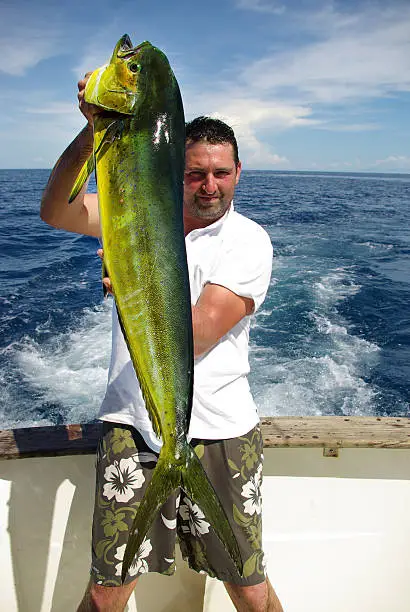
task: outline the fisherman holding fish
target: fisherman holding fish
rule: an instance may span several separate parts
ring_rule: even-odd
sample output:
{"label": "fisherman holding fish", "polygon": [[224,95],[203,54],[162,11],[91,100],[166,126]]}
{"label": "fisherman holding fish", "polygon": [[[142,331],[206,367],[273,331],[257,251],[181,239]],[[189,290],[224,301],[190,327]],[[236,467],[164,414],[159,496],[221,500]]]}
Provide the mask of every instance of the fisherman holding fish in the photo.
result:
{"label": "fisherman holding fish", "polygon": [[[185,166],[183,177],[183,230],[189,274],[194,352],[194,382],[192,408],[188,436],[190,449],[186,461],[200,461],[212,487],[196,491],[201,473],[191,483],[169,495],[165,487],[165,501],[157,515],[150,517],[150,528],[126,566],[127,542],[139,537],[134,519],[147,504],[145,495],[160,469],[162,441],[157,432],[165,432],[155,413],[148,416],[144,398],[151,398],[146,382],[136,377],[121,307],[113,308],[112,352],[107,387],[99,417],[103,422],[103,434],[97,453],[97,482],[93,526],[91,579],[79,611],[120,611],[124,609],[140,575],[152,571],[170,575],[175,571],[174,551],[177,534],[183,556],[193,569],[222,580],[237,610],[253,612],[282,612],[282,607],[266,575],[262,547],[261,494],[263,447],[257,412],[247,381],[250,318],[263,302],[269,285],[272,262],[272,246],[267,233],[257,224],[234,210],[233,197],[241,172],[237,143],[232,129],[220,120],[200,116],[186,125]],[[88,123],[59,159],[52,173],[42,199],[41,218],[54,227],[95,237],[101,237],[101,201],[83,187],[69,205],[70,194],[81,170],[96,148],[96,127],[107,108],[95,105],[98,100],[85,94],[89,73],[78,84],[79,106]],[[141,47],[135,48],[123,37],[116,53],[132,72],[141,71]],[[215,491],[228,521],[228,533],[221,520],[207,514],[208,500]],[[124,137],[124,129],[112,128],[113,121],[106,124],[105,133],[111,132],[107,145]],[[159,149],[161,114],[150,146]],[[105,277],[104,283],[111,291],[112,269],[109,264],[110,279]],[[163,176],[152,176],[152,183],[162,186]],[[138,69],[132,54],[136,49],[140,51]],[[241,559],[240,572],[235,557],[236,546]],[[172,138],[167,127],[164,133],[164,142]],[[120,300],[113,281],[115,299]],[[168,279],[160,281],[159,290]],[[235,546],[230,545],[232,532]]]}

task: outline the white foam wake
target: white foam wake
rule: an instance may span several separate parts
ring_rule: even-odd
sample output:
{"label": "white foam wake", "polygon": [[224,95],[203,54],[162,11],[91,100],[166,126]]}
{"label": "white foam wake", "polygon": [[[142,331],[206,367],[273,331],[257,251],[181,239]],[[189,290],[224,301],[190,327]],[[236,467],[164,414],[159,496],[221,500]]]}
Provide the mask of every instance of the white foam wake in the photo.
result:
{"label": "white foam wake", "polygon": [[[105,390],[111,345],[111,299],[98,307],[85,310],[75,329],[70,329],[62,333],[51,336],[49,340],[40,344],[31,338],[26,338],[23,343],[11,348],[10,357],[15,360],[23,381],[33,392],[33,408],[44,404],[57,405],[61,408],[64,422],[70,423],[90,421],[96,417]],[[26,422],[23,426],[50,424],[46,413],[41,422]]]}
{"label": "white foam wake", "polygon": [[[378,362],[380,350],[378,346],[357,335],[336,309],[339,303],[360,291],[360,286],[355,282],[351,272],[344,268],[337,268],[324,274],[310,285],[314,308],[304,316],[314,324],[308,332],[293,335],[291,340],[277,328],[274,308],[269,312],[267,307],[257,313],[255,327],[274,328],[279,343],[275,346],[263,346],[252,344],[251,349],[251,385],[260,415],[310,415],[314,416],[327,414],[364,415],[374,414],[374,403],[377,397],[377,390],[366,381],[366,376]],[[293,308],[290,302],[287,307]]]}

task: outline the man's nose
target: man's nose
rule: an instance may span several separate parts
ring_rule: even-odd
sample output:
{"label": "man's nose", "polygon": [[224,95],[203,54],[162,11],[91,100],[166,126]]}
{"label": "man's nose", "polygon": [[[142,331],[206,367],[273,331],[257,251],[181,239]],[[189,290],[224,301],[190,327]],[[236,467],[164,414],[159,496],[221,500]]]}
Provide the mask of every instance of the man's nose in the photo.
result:
{"label": "man's nose", "polygon": [[208,194],[213,194],[216,190],[216,183],[214,175],[212,173],[208,173],[210,174],[207,174],[202,185],[202,189]]}

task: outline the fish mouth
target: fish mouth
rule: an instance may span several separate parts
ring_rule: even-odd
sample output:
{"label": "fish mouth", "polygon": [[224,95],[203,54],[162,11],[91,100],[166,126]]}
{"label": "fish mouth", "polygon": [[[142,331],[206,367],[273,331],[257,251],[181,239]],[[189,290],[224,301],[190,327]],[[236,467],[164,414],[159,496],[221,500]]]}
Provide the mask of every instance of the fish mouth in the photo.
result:
{"label": "fish mouth", "polygon": [[[146,40],[134,47],[128,34],[124,34],[117,43],[111,58],[110,64],[119,59],[122,60],[126,60],[136,56],[144,49],[153,48],[152,44]],[[118,88],[108,88],[107,91],[114,94],[122,94],[131,98],[135,96],[135,92],[128,90],[125,86]],[[131,113],[117,113],[120,114],[133,114]],[[109,67],[108,63],[105,68]],[[116,113],[116,110],[111,112]],[[99,99],[97,103],[100,103]]]}
{"label": "fish mouth", "polygon": [[145,41],[134,47],[129,36],[126,33],[120,40],[117,44],[117,57],[122,59],[126,59],[133,56],[143,49],[152,46],[150,42]]}

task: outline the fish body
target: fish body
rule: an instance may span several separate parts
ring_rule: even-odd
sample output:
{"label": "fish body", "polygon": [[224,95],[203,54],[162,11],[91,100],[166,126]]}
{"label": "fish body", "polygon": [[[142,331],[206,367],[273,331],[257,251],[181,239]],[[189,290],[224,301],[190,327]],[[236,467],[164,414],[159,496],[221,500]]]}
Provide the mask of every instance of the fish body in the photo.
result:
{"label": "fish body", "polygon": [[[183,190],[185,131],[183,106],[177,82],[166,57],[161,51],[146,41],[135,48],[126,34],[116,45],[110,63],[92,73],[85,89],[85,100],[101,107],[105,111],[94,118],[94,151],[105,267],[110,277],[120,322],[154,430],[162,438],[163,444],[153,476],[137,512],[124,555],[122,575],[123,580],[160,507],[174,490],[181,487],[202,509],[238,568],[242,572],[242,563],[237,543],[225,514],[205,473],[187,438],[193,395],[193,343],[190,292],[183,223]],[[90,162],[81,179],[91,168]],[[72,191],[78,192],[79,184]]]}

